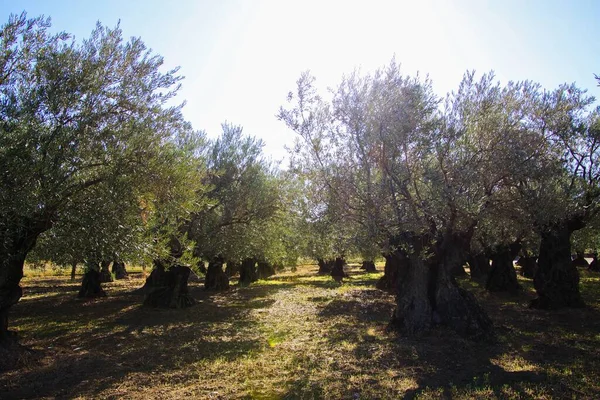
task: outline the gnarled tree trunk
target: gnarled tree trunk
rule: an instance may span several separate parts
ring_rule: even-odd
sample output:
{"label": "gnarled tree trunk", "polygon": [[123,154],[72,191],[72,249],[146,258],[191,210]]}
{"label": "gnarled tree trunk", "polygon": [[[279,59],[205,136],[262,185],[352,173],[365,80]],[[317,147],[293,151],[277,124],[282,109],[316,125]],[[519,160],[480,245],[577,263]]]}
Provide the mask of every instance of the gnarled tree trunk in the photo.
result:
{"label": "gnarled tree trunk", "polygon": [[188,281],[191,270],[187,267],[183,266],[175,265],[166,270],[163,268],[155,269],[156,273],[152,281],[152,285],[149,289],[143,303],[145,306],[169,308],[184,308],[189,307],[195,304],[195,300],[190,295],[188,289]]}
{"label": "gnarled tree trunk", "polygon": [[347,277],[347,275],[344,270],[344,266],[346,263],[343,257],[337,257],[334,261],[334,263],[330,273],[333,279],[338,282],[342,282],[343,278]]}
{"label": "gnarled tree trunk", "polygon": [[538,268],[534,278],[534,284],[538,297],[532,301],[531,306],[535,308],[554,309],[565,307],[580,307],[584,306],[579,289],[579,272],[573,265],[571,261],[571,246],[570,239],[572,232],[584,227],[583,220],[576,218],[566,221],[561,221],[551,224],[542,230],[538,263]]}
{"label": "gnarled tree trunk", "polygon": [[0,345],[9,345],[16,342],[16,334],[8,330],[8,318],[10,308],[19,301],[22,295],[22,290],[19,284],[23,276],[24,263],[27,255],[35,245],[38,236],[43,232],[51,227],[52,223],[50,217],[35,219],[19,217],[7,218],[4,215],[0,223]]}
{"label": "gnarled tree trunk", "polygon": [[110,271],[109,267],[111,262],[109,261],[102,261],[100,265],[101,265],[100,270],[100,282],[103,283],[113,282],[113,278],[110,272]]}
{"label": "gnarled tree trunk", "polygon": [[519,292],[520,288],[513,262],[521,247],[520,241],[519,243],[518,241],[509,245],[500,245],[496,246],[491,255],[491,268],[486,285],[486,289],[492,292],[499,292],[503,291],[513,293]]}
{"label": "gnarled tree trunk", "polygon": [[247,258],[242,261],[240,268],[240,275],[239,284],[242,286],[247,286],[254,282],[258,280],[256,266],[256,260],[252,258]]}
{"label": "gnarled tree trunk", "polygon": [[323,275],[330,274],[333,267],[334,260],[326,260],[318,258],[317,261],[319,268],[318,275]]}
{"label": "gnarled tree trunk", "polygon": [[265,279],[271,276],[275,275],[275,270],[273,266],[269,262],[265,261],[259,261],[257,264],[257,275],[258,279]]}
{"label": "gnarled tree trunk", "polygon": [[471,279],[480,282],[486,282],[491,269],[489,257],[483,252],[472,255],[468,257],[468,261],[470,272]]}
{"label": "gnarled tree trunk", "polygon": [[126,279],[129,277],[127,272],[126,269],[125,263],[120,261],[113,261],[112,269],[112,273],[114,274],[115,279],[119,280],[122,279]]}
{"label": "gnarled tree trunk", "polygon": [[367,260],[369,261],[363,261],[362,264],[361,269],[365,270],[365,272],[377,272],[377,270],[374,261],[373,261]]}
{"label": "gnarled tree trunk", "polygon": [[378,289],[396,293],[400,285],[399,281],[403,279],[408,269],[409,261],[407,254],[403,251],[398,249],[384,256],[386,260],[384,268],[384,274],[378,281],[376,285]]}
{"label": "gnarled tree trunk", "polygon": [[165,268],[166,270],[165,264],[160,260],[157,259],[153,261],[154,267],[142,287],[134,291],[134,293],[148,294],[152,291],[157,287],[159,287],[163,284],[164,278]]}
{"label": "gnarled tree trunk", "polygon": [[105,291],[101,288],[101,275],[96,268],[88,268],[88,271],[84,274],[81,288],[78,294],[78,298],[88,298],[105,297],[106,295]]}
{"label": "gnarled tree trunk", "polygon": [[198,271],[203,274],[206,275],[207,273],[207,269],[204,261],[199,261],[198,267]]}
{"label": "gnarled tree trunk", "polygon": [[520,272],[521,276],[531,279],[533,279],[538,268],[537,263],[537,256],[524,256],[519,258],[517,265],[520,266]]}
{"label": "gnarled tree trunk", "polygon": [[405,275],[399,282],[399,287],[396,300],[397,306],[392,317],[392,325],[402,332],[408,334],[414,334],[425,331],[436,325],[446,325],[465,337],[478,338],[485,337],[491,333],[493,328],[491,321],[472,295],[459,287],[450,273],[450,269],[445,262],[452,262],[452,250],[447,247],[452,245],[452,241],[439,243],[432,257],[424,258],[426,253],[430,253],[430,238],[426,235],[418,236],[410,238],[412,251],[408,258]]}
{"label": "gnarled tree trunk", "polygon": [[229,289],[229,279],[223,270],[223,259],[219,258],[215,258],[209,262],[205,279],[205,290],[215,290],[220,291]]}
{"label": "gnarled tree trunk", "polygon": [[231,261],[227,261],[225,270],[225,274],[229,277],[233,277],[234,276],[240,272],[240,263]]}
{"label": "gnarled tree trunk", "polygon": [[446,254],[446,259],[445,264],[448,271],[452,276],[467,276],[464,266],[467,260],[471,245],[471,241],[474,231],[474,225],[473,228],[468,230],[465,232],[454,232],[448,235],[446,240],[447,244],[445,245],[447,249]]}

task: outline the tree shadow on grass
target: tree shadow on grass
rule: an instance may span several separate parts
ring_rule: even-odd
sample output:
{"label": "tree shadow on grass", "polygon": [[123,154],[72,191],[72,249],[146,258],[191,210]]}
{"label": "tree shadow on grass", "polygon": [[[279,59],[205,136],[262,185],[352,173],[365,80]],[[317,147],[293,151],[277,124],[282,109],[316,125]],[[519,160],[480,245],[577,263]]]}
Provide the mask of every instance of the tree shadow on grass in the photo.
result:
{"label": "tree shadow on grass", "polygon": [[[398,380],[405,378],[414,382],[414,386],[400,389],[398,395],[410,399],[422,394],[433,392],[442,397],[451,398],[454,392],[467,393],[479,390],[484,387],[492,391],[495,396],[502,398],[508,396],[504,391],[508,384],[509,392],[517,396],[528,397],[526,385],[549,382],[545,371],[531,370],[507,371],[496,361],[504,354],[511,351],[511,344],[499,342],[487,343],[464,340],[448,329],[438,328],[427,334],[410,338],[399,336],[386,330],[387,334],[381,334],[387,324],[394,306],[390,296],[376,290],[356,290],[332,301],[323,308],[319,314],[320,318],[333,320],[326,335],[330,347],[337,347],[349,342],[356,344],[353,351],[354,363],[367,373],[371,369],[374,377],[385,367],[395,372]],[[389,384],[386,388],[377,378],[369,381],[368,393],[385,393],[390,391]],[[373,350],[381,347],[384,346],[390,354],[382,356],[374,356]],[[356,394],[365,391],[365,387],[355,387]],[[348,365],[348,374],[352,373],[354,366]]]}
{"label": "tree shadow on grass", "polygon": [[[182,310],[152,309],[141,306],[143,297],[120,292],[109,297],[85,301],[76,300],[69,292],[57,303],[32,299],[17,306],[15,323],[25,328],[28,335],[24,343],[40,353],[39,362],[0,376],[0,389],[3,399],[15,398],[62,397],[93,397],[107,389],[114,390],[124,378],[134,374],[139,385],[153,385],[162,383],[153,381],[161,372],[163,376],[176,375],[178,379],[198,379],[197,363],[219,359],[232,361],[263,348],[265,344],[251,315],[252,310],[268,307],[274,302],[267,297],[279,287],[236,290],[223,293],[210,293],[198,286],[191,288],[191,294],[198,301],[194,307]],[[170,371],[178,371],[178,374],[163,374]]]}

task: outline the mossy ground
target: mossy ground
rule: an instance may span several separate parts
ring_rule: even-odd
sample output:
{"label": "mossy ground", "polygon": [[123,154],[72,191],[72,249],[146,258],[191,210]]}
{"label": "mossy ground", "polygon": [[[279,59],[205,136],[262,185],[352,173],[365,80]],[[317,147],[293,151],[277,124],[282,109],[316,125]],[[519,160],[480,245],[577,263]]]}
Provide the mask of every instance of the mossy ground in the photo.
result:
{"label": "mossy ground", "polygon": [[525,307],[534,294],[530,280],[521,280],[523,291],[517,295],[490,294],[464,277],[460,283],[475,294],[494,321],[498,338],[493,342],[473,342],[462,339],[449,330],[440,328],[418,338],[400,337],[386,329],[394,304],[394,297],[374,288],[380,273],[365,274],[357,267],[350,268],[350,276],[341,286],[327,276],[317,276],[315,266],[303,266],[296,272],[283,273],[245,288],[236,288],[224,293],[205,292],[199,282],[189,284],[198,305],[184,310],[162,310],[142,308],[142,297],[129,293],[144,283],[140,272],[131,279],[104,285],[109,297],[90,301],[76,300],[78,285],[65,276],[28,276],[23,281],[25,296],[11,313],[11,327],[19,332],[21,343],[34,350],[33,356],[25,358],[19,368],[0,375],[0,398],[136,398],[277,399],[517,398],[600,398],[600,278],[582,270],[582,291],[588,308],[548,312]]}

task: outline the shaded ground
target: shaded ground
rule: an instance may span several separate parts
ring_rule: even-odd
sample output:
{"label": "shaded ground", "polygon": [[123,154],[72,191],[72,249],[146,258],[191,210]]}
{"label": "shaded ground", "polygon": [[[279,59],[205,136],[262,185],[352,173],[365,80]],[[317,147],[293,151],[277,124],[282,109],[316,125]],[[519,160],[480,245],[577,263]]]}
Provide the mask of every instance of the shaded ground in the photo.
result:
{"label": "shaded ground", "polygon": [[358,267],[350,269],[350,278],[341,286],[325,276],[316,276],[316,267],[302,267],[295,273],[282,274],[245,288],[236,288],[226,293],[206,293],[199,283],[191,283],[191,291],[200,304],[185,310],[154,310],[140,307],[142,297],[127,293],[143,284],[142,276],[105,285],[109,297],[91,301],[75,300],[78,287],[65,277],[31,277],[24,280],[25,296],[12,312],[13,327],[19,331],[23,343],[37,352],[23,361],[21,368],[0,375],[0,398],[111,398],[304,399],[487,398],[600,398],[600,279],[582,272],[583,295],[589,305],[586,309],[551,312],[527,309],[525,305],[533,295],[530,282],[523,280],[524,292],[514,296],[489,294],[465,278],[461,283],[476,294],[494,321],[499,336],[494,343],[475,343],[463,340],[447,330],[439,329],[422,338],[402,338],[385,330],[393,307],[393,297],[373,288],[380,274],[364,274]]}

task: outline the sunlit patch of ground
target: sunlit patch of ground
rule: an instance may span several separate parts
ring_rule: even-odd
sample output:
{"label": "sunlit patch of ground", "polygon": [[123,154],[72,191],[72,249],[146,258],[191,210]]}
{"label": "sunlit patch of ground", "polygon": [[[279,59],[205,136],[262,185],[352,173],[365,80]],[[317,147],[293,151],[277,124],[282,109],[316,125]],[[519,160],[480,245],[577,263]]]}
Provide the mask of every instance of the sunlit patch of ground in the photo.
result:
{"label": "sunlit patch of ground", "polygon": [[156,310],[141,307],[142,297],[130,293],[143,284],[142,273],[134,273],[132,279],[104,285],[109,297],[90,301],[76,300],[78,285],[65,276],[28,276],[23,282],[25,296],[12,312],[12,326],[19,331],[22,343],[35,350],[34,356],[23,361],[20,368],[0,375],[0,398],[141,398],[271,399],[524,398],[600,398],[600,278],[582,270],[582,294],[589,306],[584,309],[550,312],[527,309],[527,303],[535,295],[530,280],[520,279],[523,289],[519,295],[490,294],[466,277],[460,280],[461,285],[474,293],[493,319],[497,333],[496,341],[473,343],[441,328],[419,338],[400,337],[386,329],[394,304],[394,297],[374,288],[381,273],[365,274],[356,266],[350,267],[350,277],[340,285],[327,276],[318,276],[316,266],[304,266],[293,272],[286,272],[244,288],[235,287],[224,293],[204,292],[201,283],[191,283],[191,291],[199,304],[187,310]]}

